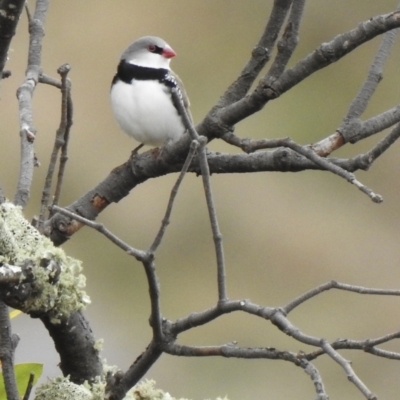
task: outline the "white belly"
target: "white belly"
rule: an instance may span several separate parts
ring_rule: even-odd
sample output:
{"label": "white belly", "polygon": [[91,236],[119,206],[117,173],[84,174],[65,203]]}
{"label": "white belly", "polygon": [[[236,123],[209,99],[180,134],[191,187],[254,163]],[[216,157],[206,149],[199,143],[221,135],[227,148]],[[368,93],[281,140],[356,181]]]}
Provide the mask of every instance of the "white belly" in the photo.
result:
{"label": "white belly", "polygon": [[184,128],[181,120],[171,100],[170,94],[166,92],[166,88],[157,81],[135,81],[131,85],[120,81],[113,85],[110,95],[112,108],[116,119],[122,130],[132,137],[140,143],[156,146],[160,146],[168,139],[176,140],[180,138],[184,132]]}

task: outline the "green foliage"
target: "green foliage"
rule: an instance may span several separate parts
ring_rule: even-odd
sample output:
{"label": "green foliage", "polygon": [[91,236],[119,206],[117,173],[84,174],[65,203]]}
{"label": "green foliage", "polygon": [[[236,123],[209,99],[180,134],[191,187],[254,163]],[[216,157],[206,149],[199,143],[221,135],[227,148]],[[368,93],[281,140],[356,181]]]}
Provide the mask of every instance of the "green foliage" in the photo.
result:
{"label": "green foliage", "polygon": [[[37,381],[42,373],[43,368],[43,364],[35,363],[25,363],[21,364],[15,365],[14,372],[15,370],[16,379],[19,395],[22,397],[25,393],[28,384],[30,373],[34,373],[34,377],[33,386]],[[3,373],[0,373],[0,400],[7,400],[6,393],[4,385],[3,377]]]}

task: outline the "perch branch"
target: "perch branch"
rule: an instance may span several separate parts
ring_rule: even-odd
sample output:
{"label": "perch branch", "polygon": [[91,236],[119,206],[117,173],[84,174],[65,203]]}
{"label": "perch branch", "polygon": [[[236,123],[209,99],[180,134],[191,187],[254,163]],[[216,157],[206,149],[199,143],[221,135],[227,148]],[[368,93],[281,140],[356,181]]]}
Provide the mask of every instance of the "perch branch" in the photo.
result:
{"label": "perch branch", "polygon": [[[167,163],[156,162],[149,152],[141,154],[135,162],[140,168],[133,169],[130,161],[114,169],[106,179],[67,208],[72,211],[79,210],[79,214],[88,219],[94,220],[100,212],[110,204],[118,201],[129,193],[134,187],[148,179],[174,172],[180,172],[190,142],[186,136],[172,148]],[[283,86],[287,90],[314,72],[339,59],[366,41],[371,39],[379,34],[400,26],[399,12],[373,18],[347,33],[338,36],[329,43],[324,45],[308,56],[291,69],[286,70],[274,84]],[[287,149],[277,149],[272,152],[264,152],[263,154],[235,155],[216,154],[209,152],[207,155],[210,173],[239,173],[261,171],[298,171],[310,169],[322,169],[318,165],[291,152]],[[230,112],[240,121],[261,108],[255,103],[267,99],[260,83],[259,88],[249,96],[215,112],[214,107],[203,121],[195,128],[199,134],[212,138],[230,131],[226,124],[235,123],[229,120]],[[54,243],[61,244],[82,227],[81,223],[59,215],[53,216],[46,224],[46,229]],[[364,158],[354,158],[349,160],[333,159],[329,160],[334,164],[350,172],[368,168]],[[199,174],[199,165],[194,161],[190,170]],[[381,200],[379,196],[367,191],[369,195],[376,200]],[[338,142],[342,141],[341,136],[337,133],[334,141]],[[247,107],[255,100],[251,113]],[[49,83],[57,84],[43,76]],[[352,181],[357,185],[358,181]]]}

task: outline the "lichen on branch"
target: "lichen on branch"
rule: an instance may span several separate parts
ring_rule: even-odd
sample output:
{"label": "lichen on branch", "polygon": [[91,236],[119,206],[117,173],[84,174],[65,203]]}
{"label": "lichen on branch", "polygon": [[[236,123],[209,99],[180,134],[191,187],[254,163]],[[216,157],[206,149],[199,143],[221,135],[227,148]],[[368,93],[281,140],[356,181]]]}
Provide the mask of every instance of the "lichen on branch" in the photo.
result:
{"label": "lichen on branch", "polygon": [[33,277],[28,295],[18,306],[21,310],[34,316],[39,316],[45,312],[49,315],[53,323],[57,323],[62,319],[67,317],[73,312],[83,309],[90,301],[89,297],[84,290],[86,283],[86,277],[81,273],[82,266],[80,261],[66,255],[62,249],[57,247],[46,237],[40,234],[24,217],[20,208],[9,202],[6,202],[0,205],[0,265],[9,264],[23,266],[29,266]]}

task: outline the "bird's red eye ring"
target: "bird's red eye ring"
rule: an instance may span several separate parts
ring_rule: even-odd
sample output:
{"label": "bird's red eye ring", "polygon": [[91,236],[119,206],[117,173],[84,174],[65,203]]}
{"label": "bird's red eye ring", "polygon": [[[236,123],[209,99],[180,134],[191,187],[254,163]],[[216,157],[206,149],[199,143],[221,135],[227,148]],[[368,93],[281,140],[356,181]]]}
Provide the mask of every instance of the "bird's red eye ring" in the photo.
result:
{"label": "bird's red eye ring", "polygon": [[156,46],[153,44],[149,44],[151,45],[148,45],[147,49],[151,52],[155,52],[156,50]]}

